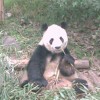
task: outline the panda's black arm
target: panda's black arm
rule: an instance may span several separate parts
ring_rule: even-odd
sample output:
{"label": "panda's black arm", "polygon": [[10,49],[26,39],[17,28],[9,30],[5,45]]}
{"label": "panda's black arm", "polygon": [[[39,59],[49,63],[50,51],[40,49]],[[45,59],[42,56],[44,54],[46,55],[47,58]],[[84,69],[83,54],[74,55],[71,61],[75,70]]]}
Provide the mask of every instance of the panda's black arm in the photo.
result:
{"label": "panda's black arm", "polygon": [[48,56],[49,51],[46,50],[45,47],[38,45],[38,46],[34,52],[27,66],[28,80],[29,82],[34,83],[34,82],[41,87],[42,86],[46,86],[47,84],[47,82],[43,76],[45,68],[46,60],[47,54]]}
{"label": "panda's black arm", "polygon": [[65,52],[65,56],[64,56],[66,60],[70,63],[74,65],[75,59],[71,56],[70,52],[67,48],[63,51]]}

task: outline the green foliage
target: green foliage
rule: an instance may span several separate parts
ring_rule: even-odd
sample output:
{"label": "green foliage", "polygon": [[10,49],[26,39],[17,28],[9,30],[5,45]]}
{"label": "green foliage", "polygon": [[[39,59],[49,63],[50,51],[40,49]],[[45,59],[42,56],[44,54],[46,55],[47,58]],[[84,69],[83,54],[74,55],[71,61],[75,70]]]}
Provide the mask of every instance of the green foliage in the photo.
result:
{"label": "green foliage", "polygon": [[60,15],[65,17],[63,18],[67,18],[65,19],[68,20],[72,22],[76,22],[75,21],[79,23],[81,22],[81,23],[88,20],[92,20],[92,19],[100,17],[100,11],[99,13],[100,9],[100,5],[99,7],[100,3],[100,0],[51,0],[54,1],[55,4],[59,4],[58,5],[61,10],[62,8],[61,13],[63,9],[63,14]]}
{"label": "green foliage", "polygon": [[[66,21],[71,23],[72,21],[72,23],[77,22],[77,24],[79,24],[83,22],[83,23],[89,21],[87,20],[93,21],[97,21],[95,22],[99,24],[100,20],[100,0],[13,0],[13,4],[10,9],[15,16],[22,16],[30,18],[34,20],[35,21],[41,22],[56,23],[60,23],[60,21]],[[9,0],[4,0],[7,1]]]}
{"label": "green foliage", "polygon": [[10,8],[11,10],[12,5],[13,7],[14,1],[12,0],[4,0],[4,4],[6,12],[7,10],[8,12]]}

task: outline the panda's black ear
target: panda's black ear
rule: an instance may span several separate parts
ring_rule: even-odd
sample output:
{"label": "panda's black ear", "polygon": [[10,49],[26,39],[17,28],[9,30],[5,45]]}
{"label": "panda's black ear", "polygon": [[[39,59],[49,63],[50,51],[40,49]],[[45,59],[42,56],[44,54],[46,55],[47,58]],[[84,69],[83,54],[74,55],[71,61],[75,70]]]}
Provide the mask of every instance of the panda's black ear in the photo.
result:
{"label": "panda's black ear", "polygon": [[42,31],[43,31],[47,30],[48,26],[46,23],[42,25]]}
{"label": "panda's black ear", "polygon": [[62,28],[66,29],[67,25],[67,23],[66,22],[62,22],[61,25]]}

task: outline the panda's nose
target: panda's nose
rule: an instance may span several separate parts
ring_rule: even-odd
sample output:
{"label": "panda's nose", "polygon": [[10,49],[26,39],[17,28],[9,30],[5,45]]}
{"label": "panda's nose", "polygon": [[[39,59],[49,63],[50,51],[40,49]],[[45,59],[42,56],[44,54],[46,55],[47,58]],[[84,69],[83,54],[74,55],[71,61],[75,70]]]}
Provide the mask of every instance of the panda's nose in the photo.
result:
{"label": "panda's nose", "polygon": [[59,47],[61,46],[58,46],[54,48],[58,49],[61,48]]}

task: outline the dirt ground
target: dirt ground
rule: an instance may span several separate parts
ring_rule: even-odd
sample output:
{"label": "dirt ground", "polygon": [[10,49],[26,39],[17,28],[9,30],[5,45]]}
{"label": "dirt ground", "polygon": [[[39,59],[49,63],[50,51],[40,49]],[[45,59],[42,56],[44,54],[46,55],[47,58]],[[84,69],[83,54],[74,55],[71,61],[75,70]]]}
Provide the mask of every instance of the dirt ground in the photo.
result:
{"label": "dirt ground", "polygon": [[[59,76],[58,82],[56,84],[56,77],[52,74],[54,74],[54,72],[53,68],[51,68],[47,69],[47,73],[49,73],[48,75],[46,74],[47,75],[47,79],[49,84],[48,84],[47,88],[51,89],[65,87],[71,88],[72,87],[72,83],[68,80],[71,80],[72,79],[77,76],[79,78],[85,79],[88,83],[89,89],[89,90],[94,91],[96,91],[96,87],[100,87],[100,60],[95,58],[91,60],[93,60],[93,63],[88,66],[88,68],[79,68],[79,69],[77,68],[76,72],[76,76],[74,74],[74,77],[72,76],[71,75],[71,79],[68,77],[67,78],[63,77],[60,75]],[[28,63],[28,59],[20,60],[13,60],[15,59],[11,60],[13,63],[13,64],[17,64],[17,67],[14,69],[19,70],[18,73],[19,71],[18,77],[20,81],[21,84],[24,80],[28,79],[27,78],[27,74],[26,71],[21,70],[24,69],[25,65]]]}

